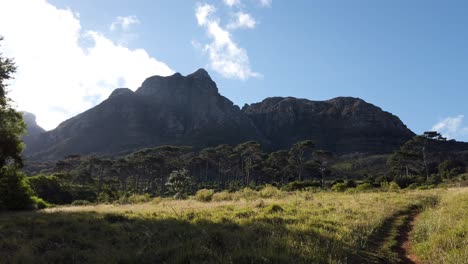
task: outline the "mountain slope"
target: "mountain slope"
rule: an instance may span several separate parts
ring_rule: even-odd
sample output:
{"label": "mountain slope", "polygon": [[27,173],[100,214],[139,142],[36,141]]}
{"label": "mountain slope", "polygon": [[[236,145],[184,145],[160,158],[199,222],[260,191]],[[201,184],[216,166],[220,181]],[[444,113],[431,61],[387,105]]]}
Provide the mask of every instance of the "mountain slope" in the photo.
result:
{"label": "mountain slope", "polygon": [[222,144],[236,144],[251,140],[259,141],[269,150],[287,148],[298,140],[312,139],[319,147],[340,153],[362,152],[385,153],[395,149],[414,135],[397,117],[357,98],[341,97],[325,101],[312,101],[304,99],[275,97],[245,107],[241,109],[219,93],[216,85],[205,70],[201,69],[185,77],[178,73],[168,77],[154,76],[146,79],[135,92],[125,88],[116,89],[109,97],[97,106],[62,123],[55,129],[41,134],[32,141],[27,143],[25,154],[31,159],[49,160],[58,159],[71,154],[118,155],[128,153],[137,149],[165,144],[188,145],[200,148]]}
{"label": "mountain slope", "polygon": [[202,147],[226,143],[233,144],[248,140],[262,140],[252,123],[231,101],[219,94],[216,85],[205,70],[201,69],[185,77],[177,73],[168,77],[154,76],[145,80],[140,88],[135,92],[125,88],[116,89],[105,101],[93,108],[62,123],[55,129],[41,135],[36,142],[29,144],[26,149],[26,155],[30,156],[35,159],[56,159],[71,154],[105,154],[110,155],[129,152],[140,148],[165,144],[178,144]]}
{"label": "mountain slope", "polygon": [[247,105],[241,110],[250,117],[269,141],[274,142],[277,148],[286,148],[299,140],[310,139],[316,143],[318,147],[339,153],[363,152],[384,153],[392,151],[411,138],[414,134],[401,122],[399,118],[381,109],[358,98],[346,97],[340,97],[325,101],[313,101],[289,97],[273,97],[251,105]]}
{"label": "mountain slope", "polygon": [[45,132],[45,130],[36,123],[36,117],[34,114],[27,112],[22,112],[23,118],[24,123],[25,121],[26,127],[26,134],[22,136],[22,139],[26,145],[30,145],[34,143],[37,139],[36,138],[41,134]]}

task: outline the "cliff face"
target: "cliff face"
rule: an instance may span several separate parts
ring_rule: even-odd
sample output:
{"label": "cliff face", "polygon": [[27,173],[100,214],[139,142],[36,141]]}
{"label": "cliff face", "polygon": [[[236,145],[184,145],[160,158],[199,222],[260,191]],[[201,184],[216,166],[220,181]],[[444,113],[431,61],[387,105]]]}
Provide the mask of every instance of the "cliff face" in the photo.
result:
{"label": "cliff face", "polygon": [[27,143],[25,154],[31,159],[51,160],[72,154],[94,154],[119,155],[141,148],[166,144],[189,145],[198,148],[223,144],[236,144],[251,140],[259,141],[268,149],[288,148],[292,144],[300,140],[312,139],[318,147],[340,153],[361,152],[382,153],[392,151],[414,135],[397,117],[357,98],[341,97],[325,101],[313,101],[288,97],[273,97],[245,107],[241,110],[228,99],[220,95],[216,85],[205,70],[201,69],[185,77],[178,73],[168,77],[154,76],[145,80],[140,88],[134,92],[125,88],[116,89],[105,101],[95,107],[60,124],[56,129],[39,134]]}
{"label": "cliff face", "polygon": [[35,159],[56,159],[71,154],[102,154],[115,155],[132,151],[140,148],[166,144],[190,145],[198,148],[221,144],[234,144],[249,140],[262,140],[250,119],[242,113],[240,109],[229,100],[219,94],[216,85],[205,70],[201,69],[190,75],[183,76],[177,73],[168,77],[154,76],[145,80],[140,88],[135,92],[125,88],[116,89],[105,101],[93,108],[62,123],[54,130],[44,133],[34,142],[28,144],[25,154]]}
{"label": "cliff face", "polygon": [[339,153],[364,152],[384,153],[392,151],[415,135],[401,122],[399,118],[371,104],[367,103],[361,99],[348,97],[340,97],[325,101],[313,101],[288,97],[274,97],[265,99],[261,102],[246,106],[241,110],[252,119],[254,123],[268,140],[275,143],[277,148],[286,148],[298,140],[310,139],[315,142],[318,147]]}
{"label": "cliff face", "polygon": [[29,145],[36,141],[36,138],[41,134],[45,132],[45,130],[36,123],[36,117],[34,114],[27,112],[22,112],[23,118],[24,123],[25,121],[26,127],[26,134],[22,136],[22,139],[26,145]]}

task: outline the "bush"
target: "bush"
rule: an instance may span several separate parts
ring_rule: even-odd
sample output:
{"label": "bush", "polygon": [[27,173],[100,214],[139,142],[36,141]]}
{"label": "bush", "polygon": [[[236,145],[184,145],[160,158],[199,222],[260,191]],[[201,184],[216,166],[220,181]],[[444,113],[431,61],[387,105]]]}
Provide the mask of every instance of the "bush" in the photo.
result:
{"label": "bush", "polygon": [[0,169],[0,210],[4,209],[9,210],[14,210],[29,209],[34,208],[33,191],[27,183],[23,174],[12,167],[7,166]]}
{"label": "bush", "polygon": [[192,185],[191,178],[186,169],[181,169],[183,170],[176,170],[171,172],[169,176],[168,182],[166,184],[170,192],[174,194],[174,198],[179,199],[185,199],[189,193]]}
{"label": "bush", "polygon": [[392,183],[391,181],[388,187],[388,191],[399,191],[400,189],[399,185],[395,182],[392,181]]}
{"label": "bush", "polygon": [[84,206],[89,205],[92,203],[86,200],[76,200],[72,202],[71,205],[74,206]]}
{"label": "bush", "polygon": [[257,199],[259,195],[258,192],[255,191],[248,187],[246,187],[241,190],[241,191],[235,193],[237,194],[239,198],[243,198],[249,201]]}
{"label": "bush", "polygon": [[59,178],[53,175],[45,176],[47,175],[39,175],[27,178],[28,183],[34,191],[37,196],[40,197],[50,203],[59,204],[66,204],[72,202],[72,198],[70,193],[63,187],[62,182]]}
{"label": "bush", "polygon": [[355,181],[353,180],[347,180],[346,183],[346,187],[349,188],[355,188],[357,185]]}
{"label": "bush", "polygon": [[331,190],[334,191],[338,192],[342,192],[346,191],[347,187],[348,186],[344,183],[337,183],[331,187]]}
{"label": "bush", "polygon": [[259,193],[260,197],[265,198],[271,198],[276,197],[278,198],[282,196],[282,192],[277,188],[271,185],[266,185],[264,188],[259,191]]}
{"label": "bush", "polygon": [[282,187],[281,189],[288,192],[293,191],[299,190],[303,190],[307,188],[308,187],[321,187],[321,183],[316,181],[292,181],[294,182],[290,182]]}
{"label": "bush", "polygon": [[45,201],[42,199],[36,196],[33,196],[32,199],[34,203],[36,208],[39,209],[44,209],[50,207],[50,204]]}
{"label": "bush", "polygon": [[212,200],[214,193],[214,191],[210,189],[200,189],[202,190],[198,190],[195,195],[195,199],[198,201],[204,202],[208,202]]}
{"label": "bush", "polygon": [[372,184],[368,183],[365,183],[361,184],[356,187],[356,191],[359,191],[363,192],[372,190],[374,188]]}
{"label": "bush", "polygon": [[284,211],[284,210],[281,206],[276,204],[273,204],[265,208],[265,211],[268,213],[276,213]]}
{"label": "bush", "polygon": [[119,198],[116,202],[119,204],[132,204],[145,203],[151,201],[151,198],[149,194],[141,194],[143,195],[137,194],[133,194],[129,196],[123,196]]}
{"label": "bush", "polygon": [[212,199],[214,201],[229,201],[236,200],[236,199],[233,194],[227,191],[222,191],[220,192],[214,193]]}

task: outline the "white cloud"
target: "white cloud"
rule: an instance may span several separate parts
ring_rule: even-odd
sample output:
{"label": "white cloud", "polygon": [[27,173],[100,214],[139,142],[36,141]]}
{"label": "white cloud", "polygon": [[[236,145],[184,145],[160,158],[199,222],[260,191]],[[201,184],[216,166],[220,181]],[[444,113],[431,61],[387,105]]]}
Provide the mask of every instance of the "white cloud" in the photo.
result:
{"label": "white cloud", "polygon": [[273,0],[259,0],[261,6],[266,7],[271,7],[272,1]]}
{"label": "white cloud", "polygon": [[431,129],[440,133],[445,137],[450,138],[454,138],[460,136],[468,135],[468,126],[464,126],[462,125],[463,123],[464,115],[457,115],[459,116],[445,118],[437,123]]}
{"label": "white cloud", "polygon": [[249,58],[245,49],[239,47],[233,40],[230,32],[221,26],[218,17],[214,16],[216,10],[213,5],[205,4],[201,4],[196,7],[196,11],[195,13],[199,26],[205,27],[206,30],[211,42],[203,46],[203,50],[208,54],[210,61],[210,67],[215,71],[227,78],[245,80],[251,77],[260,77],[261,75],[251,70]]}
{"label": "white cloud", "polygon": [[227,26],[228,29],[233,29],[244,28],[253,29],[255,26],[257,22],[256,21],[250,14],[242,12],[237,12],[235,15],[235,20],[233,21],[229,24]]}
{"label": "white cloud", "polygon": [[234,6],[238,6],[241,5],[241,1],[239,0],[223,0],[225,4],[229,6],[230,7]]}
{"label": "white cloud", "polygon": [[[117,87],[126,87],[135,90],[145,78],[154,75],[169,75],[174,72],[164,63],[153,58],[143,49],[132,50],[117,44],[96,31],[88,31],[82,30],[79,18],[70,10],[59,9],[44,0],[1,0],[0,5],[0,32],[5,38],[1,48],[5,56],[13,57],[18,67],[15,79],[11,84],[11,90],[10,95],[20,110],[24,110],[36,114],[38,123],[46,129],[52,129],[62,121],[86,110],[104,99]],[[84,40],[88,43],[85,48],[80,45]]]}
{"label": "white cloud", "polygon": [[118,16],[112,23],[110,26],[110,30],[113,31],[115,31],[119,29],[123,31],[123,32],[127,32],[132,25],[139,24],[140,22],[136,16],[129,16],[121,17],[123,16]]}

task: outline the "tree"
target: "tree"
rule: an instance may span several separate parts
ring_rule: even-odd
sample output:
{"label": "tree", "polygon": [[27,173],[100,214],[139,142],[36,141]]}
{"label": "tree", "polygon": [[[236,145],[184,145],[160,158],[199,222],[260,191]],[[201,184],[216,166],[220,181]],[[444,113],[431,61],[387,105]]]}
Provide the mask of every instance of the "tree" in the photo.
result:
{"label": "tree", "polygon": [[294,144],[289,151],[289,163],[292,169],[295,171],[299,181],[302,181],[302,176],[304,169],[306,163],[311,150],[315,147],[314,143],[310,140],[303,140],[305,141],[301,141]]}
{"label": "tree", "polygon": [[281,185],[285,183],[285,179],[287,175],[288,171],[288,162],[289,156],[288,151],[284,150],[278,150],[280,151],[273,152],[269,154],[266,163],[269,168],[273,169],[274,172],[276,177],[274,178],[280,178]]}
{"label": "tree", "polygon": [[431,151],[432,153],[432,148],[435,142],[440,141],[446,141],[446,138],[442,137],[438,132],[432,131],[425,131],[422,135],[418,135],[408,142],[402,147],[403,151],[410,153],[417,153],[419,152],[422,158],[426,179],[428,181],[430,176],[429,165],[428,167]]}
{"label": "tree", "polygon": [[191,178],[188,173],[189,172],[185,169],[181,169],[183,170],[176,170],[172,172],[171,173],[166,184],[166,185],[171,193],[173,193],[175,198],[182,199],[186,198],[190,191],[191,187]]}
{"label": "tree", "polygon": [[[21,153],[23,149],[23,144],[21,140],[21,136],[25,131],[25,125],[22,119],[22,115],[11,106],[11,101],[7,96],[7,90],[8,84],[7,82],[13,79],[13,75],[16,71],[16,67],[12,59],[3,57],[0,51],[0,168],[8,164],[18,167],[22,167],[23,163]],[[4,38],[0,36],[0,42]]]}
{"label": "tree", "polygon": [[318,150],[314,152],[314,160],[318,166],[319,170],[321,174],[321,181],[323,187],[325,184],[325,176],[328,170],[328,164],[332,158],[332,153],[328,151],[322,150]]}
{"label": "tree", "polygon": [[260,144],[254,141],[249,141],[238,145],[234,150],[240,154],[241,160],[241,167],[245,174],[244,184],[249,186],[251,179],[251,173],[256,165],[261,159],[261,155],[262,153]]}
{"label": "tree", "polygon": [[[31,196],[33,193],[29,186],[25,183],[23,175],[17,171],[23,166],[22,152],[23,148],[23,144],[21,140],[21,136],[25,131],[25,125],[22,119],[22,115],[11,106],[11,101],[7,96],[8,81],[13,79],[13,75],[16,71],[16,67],[12,59],[3,57],[0,51],[0,208],[9,209],[24,209],[30,207],[33,203]],[[2,41],[3,37],[0,37],[0,41]]]}

